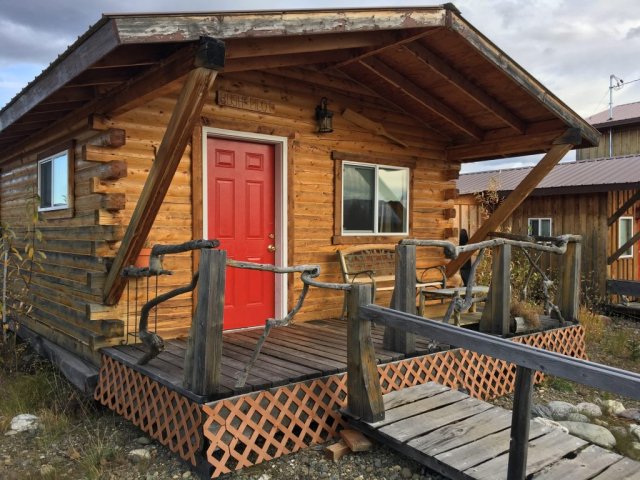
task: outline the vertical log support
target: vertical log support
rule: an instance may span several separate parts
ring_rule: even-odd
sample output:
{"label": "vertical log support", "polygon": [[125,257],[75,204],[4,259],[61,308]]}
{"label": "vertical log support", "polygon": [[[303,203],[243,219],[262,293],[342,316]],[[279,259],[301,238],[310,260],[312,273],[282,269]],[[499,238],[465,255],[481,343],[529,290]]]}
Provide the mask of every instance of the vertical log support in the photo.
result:
{"label": "vertical log support", "polygon": [[[391,307],[396,310],[416,315],[416,245],[397,245],[395,248],[395,286],[393,294]],[[386,326],[384,335],[385,348],[406,354],[414,354],[416,351],[415,340],[415,334],[391,328]]]}
{"label": "vertical log support", "polygon": [[213,85],[219,69],[224,67],[225,44],[214,39],[203,38],[201,45],[194,58],[194,69],[188,73],[156,156],[124,236],[105,283],[104,296],[105,304],[112,305],[118,302],[125,288],[126,279],[119,274],[123,268],[134,263],[146,240],[165,197],[207,98],[208,93]]}
{"label": "vertical log support", "polygon": [[492,248],[492,276],[486,304],[481,318],[480,327],[480,331],[500,335],[504,335],[509,333],[510,325],[510,279],[511,254],[511,245],[500,245]]}
{"label": "vertical log support", "polygon": [[524,367],[518,366],[516,372],[515,386],[514,405],[512,416],[510,447],[507,475],[507,480],[525,480],[526,474],[531,411],[532,395],[534,377],[535,371]]}
{"label": "vertical log support", "polygon": [[184,388],[200,395],[211,395],[219,389],[221,368],[223,337],[223,320],[225,293],[226,263],[226,250],[203,249],[200,253],[199,278],[199,285],[196,312],[192,322],[186,348],[184,364]]}
{"label": "vertical log support", "polygon": [[558,305],[565,322],[577,322],[578,318],[580,289],[581,283],[581,242],[572,242],[567,245],[567,249],[563,259],[563,266],[558,293]]}
{"label": "vertical log support", "polygon": [[376,422],[384,419],[384,407],[371,334],[371,322],[361,319],[359,315],[360,306],[371,304],[371,285],[352,284],[348,297],[347,338],[347,390],[348,394],[347,407],[349,414],[366,422]]}

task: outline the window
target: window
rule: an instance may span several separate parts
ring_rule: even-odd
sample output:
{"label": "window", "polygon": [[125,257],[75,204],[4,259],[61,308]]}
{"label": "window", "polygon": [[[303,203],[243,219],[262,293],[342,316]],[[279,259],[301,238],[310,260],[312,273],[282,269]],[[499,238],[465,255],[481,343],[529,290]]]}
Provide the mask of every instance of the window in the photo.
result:
{"label": "window", "polygon": [[[619,235],[618,248],[620,248],[626,244],[633,236],[633,217],[621,217],[618,224],[619,228]],[[619,258],[633,258],[633,245],[628,250],[623,253]]]}
{"label": "window", "polygon": [[552,218],[528,218],[528,226],[529,234],[535,236],[546,236],[548,237],[552,235]]}
{"label": "window", "polygon": [[343,162],[342,167],[342,235],[407,235],[409,228],[409,168]]}
{"label": "window", "polygon": [[69,207],[69,158],[67,150],[55,154],[38,161],[38,188],[40,199],[40,211],[46,211],[62,209]]}

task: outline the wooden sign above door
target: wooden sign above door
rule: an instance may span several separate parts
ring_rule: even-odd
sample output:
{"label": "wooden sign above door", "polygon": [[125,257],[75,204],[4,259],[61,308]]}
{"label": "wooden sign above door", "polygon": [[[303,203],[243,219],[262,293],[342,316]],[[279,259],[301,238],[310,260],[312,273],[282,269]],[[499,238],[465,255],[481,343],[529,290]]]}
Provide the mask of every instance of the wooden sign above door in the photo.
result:
{"label": "wooden sign above door", "polygon": [[275,112],[275,104],[269,100],[257,98],[219,90],[217,92],[217,104],[223,106],[247,110],[263,113],[274,114]]}

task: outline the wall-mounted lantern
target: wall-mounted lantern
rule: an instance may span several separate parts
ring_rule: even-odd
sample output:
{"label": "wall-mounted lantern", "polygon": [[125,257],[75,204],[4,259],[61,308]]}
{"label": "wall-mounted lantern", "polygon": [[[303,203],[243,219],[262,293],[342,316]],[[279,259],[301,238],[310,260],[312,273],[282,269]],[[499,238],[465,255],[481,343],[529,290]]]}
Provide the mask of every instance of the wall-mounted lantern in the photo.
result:
{"label": "wall-mounted lantern", "polygon": [[326,97],[323,97],[320,102],[320,103],[316,108],[316,118],[318,126],[318,133],[329,133],[333,132],[333,125],[332,125],[334,113],[327,109],[327,103],[328,101]]}

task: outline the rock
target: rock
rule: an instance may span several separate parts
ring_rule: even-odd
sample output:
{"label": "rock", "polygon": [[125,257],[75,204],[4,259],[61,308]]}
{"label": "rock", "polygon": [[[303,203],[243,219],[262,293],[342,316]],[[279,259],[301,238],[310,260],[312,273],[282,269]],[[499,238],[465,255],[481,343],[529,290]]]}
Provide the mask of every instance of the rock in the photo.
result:
{"label": "rock", "polygon": [[593,403],[583,402],[576,405],[578,413],[592,417],[598,417],[602,416],[602,412],[601,408],[597,405]]}
{"label": "rock", "polygon": [[609,427],[609,423],[605,421],[598,418],[594,418],[596,419],[593,419],[593,423],[600,426],[607,428]]}
{"label": "rock", "polygon": [[149,437],[143,436],[136,439],[136,443],[137,443],[141,445],[149,445],[153,442],[152,441]]}
{"label": "rock", "polygon": [[627,409],[618,413],[617,416],[638,423],[640,423],[640,410],[636,409]]}
{"label": "rock", "polygon": [[10,431],[12,431],[16,433],[31,430],[37,429],[41,423],[39,418],[37,416],[30,414],[20,414],[13,418],[11,421]]}
{"label": "rock", "polygon": [[613,400],[602,400],[597,403],[609,414],[612,415],[616,415],[621,412],[625,410],[624,406],[621,402]]}
{"label": "rock", "polygon": [[557,421],[566,419],[567,415],[577,412],[577,408],[573,405],[567,402],[559,401],[552,401],[547,403],[547,408],[550,410],[552,419]]}
{"label": "rock", "polygon": [[374,461],[374,467],[379,469],[380,468],[382,467],[382,463],[381,460],[376,458]]}
{"label": "rock", "polygon": [[629,436],[630,432],[624,427],[620,426],[614,426],[608,429],[615,435],[621,436],[624,437]]}
{"label": "rock", "polygon": [[569,429],[565,427],[559,423],[553,420],[541,417],[539,417],[534,419],[534,421],[549,426],[553,428],[558,428],[565,432],[565,433],[569,433]]}
{"label": "rock", "polygon": [[260,480],[271,480],[272,477],[268,474],[264,473],[257,479]]}
{"label": "rock", "polygon": [[566,416],[564,420],[574,422],[578,422],[589,423],[589,418],[586,416],[580,413],[575,412],[577,413],[571,413]]}
{"label": "rock", "polygon": [[151,455],[149,451],[145,449],[135,449],[131,451],[130,450],[129,455],[134,459],[140,460],[143,459],[150,459]]}
{"label": "rock", "polygon": [[533,418],[539,417],[544,418],[550,419],[552,418],[552,414],[551,409],[545,406],[533,403],[531,409],[531,414]]}
{"label": "rock", "polygon": [[631,425],[629,428],[630,433],[640,440],[640,426],[638,425]]}
{"label": "rock", "polygon": [[570,434],[578,437],[595,444],[604,448],[612,448],[616,446],[616,440],[612,433],[604,427],[588,423],[564,421],[559,423],[568,429]]}
{"label": "rock", "polygon": [[640,443],[638,442],[632,442],[631,444],[631,448],[636,451],[640,451]]}
{"label": "rock", "polygon": [[[190,478],[191,476],[191,471],[185,471],[182,476],[182,478]],[[268,475],[266,480],[268,480],[270,479],[270,475],[269,477]]]}
{"label": "rock", "polygon": [[408,479],[412,478],[412,473],[410,469],[406,467],[401,469],[401,475],[406,479]]}

